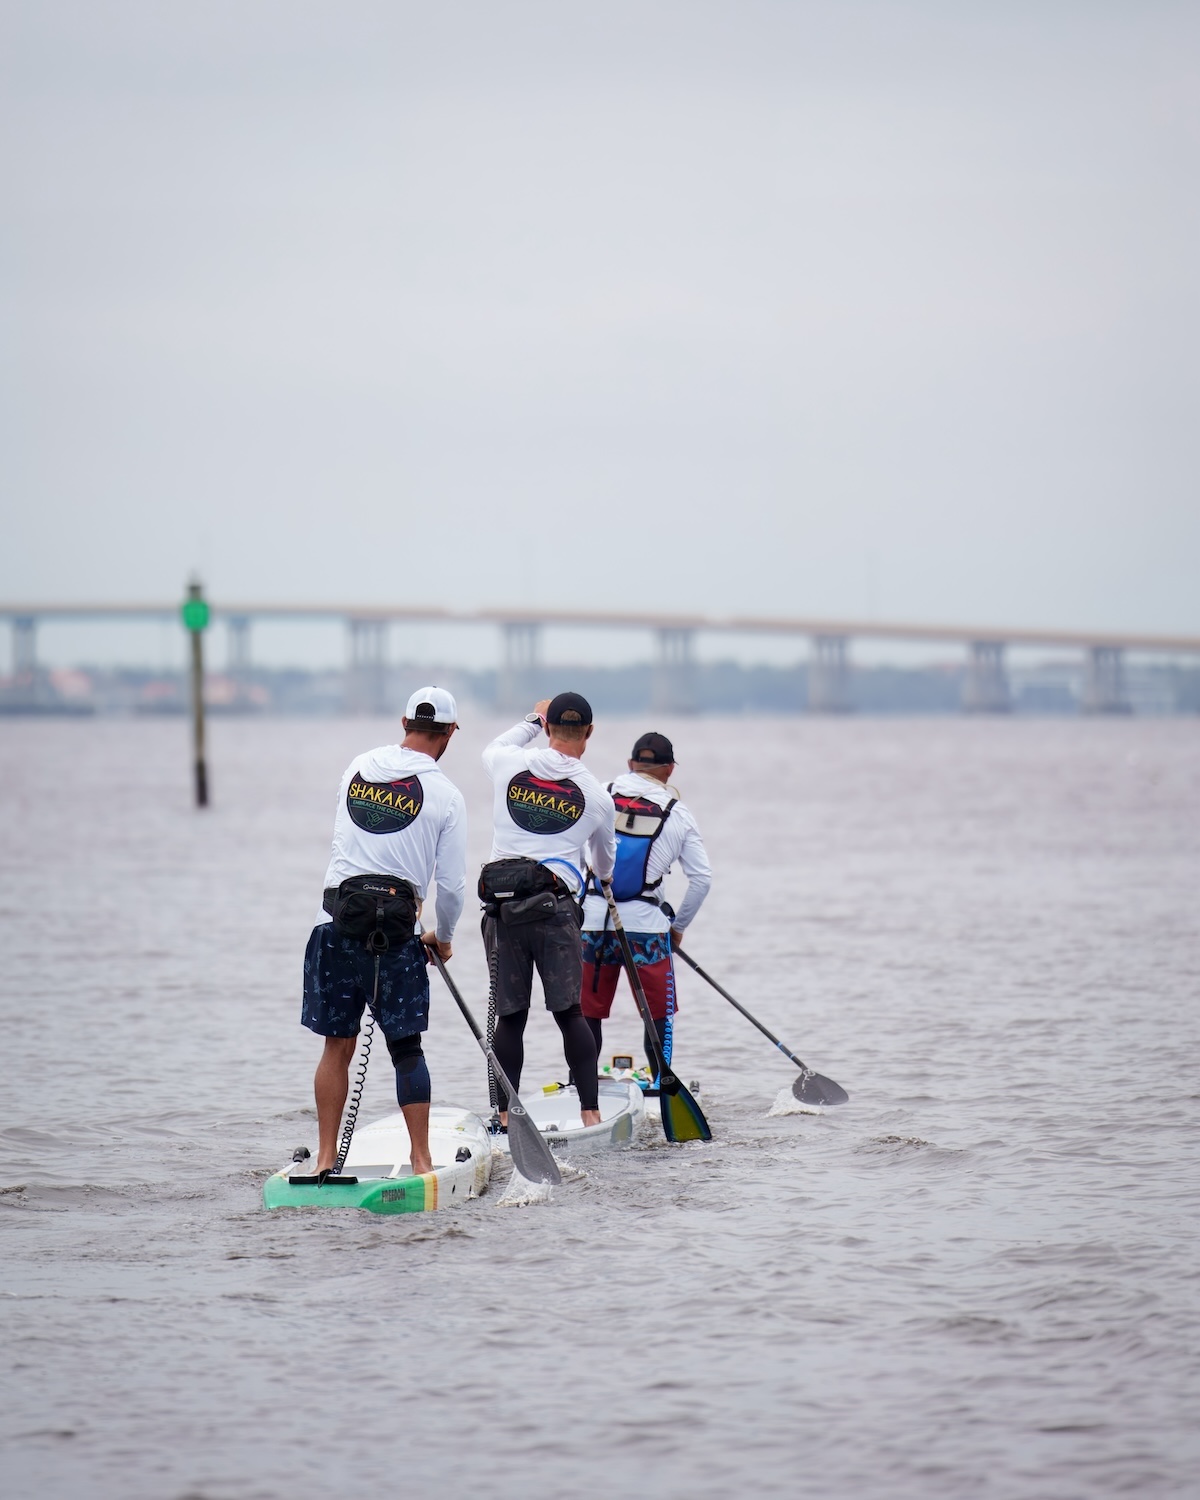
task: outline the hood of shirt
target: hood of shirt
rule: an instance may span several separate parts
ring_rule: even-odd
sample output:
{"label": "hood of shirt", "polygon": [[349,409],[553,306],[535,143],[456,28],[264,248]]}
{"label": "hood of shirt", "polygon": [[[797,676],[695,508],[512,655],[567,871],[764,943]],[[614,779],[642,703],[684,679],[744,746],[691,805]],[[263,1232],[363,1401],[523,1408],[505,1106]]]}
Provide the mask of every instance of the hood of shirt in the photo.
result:
{"label": "hood of shirt", "polygon": [[366,782],[380,783],[401,780],[416,773],[426,773],[438,769],[436,761],[426,753],[393,744],[371,750],[359,756],[353,763],[353,771]]}
{"label": "hood of shirt", "polygon": [[569,756],[560,751],[543,746],[531,749],[526,752],[527,764],[534,775],[549,780],[566,780],[578,775],[583,768],[582,763],[578,758]]}

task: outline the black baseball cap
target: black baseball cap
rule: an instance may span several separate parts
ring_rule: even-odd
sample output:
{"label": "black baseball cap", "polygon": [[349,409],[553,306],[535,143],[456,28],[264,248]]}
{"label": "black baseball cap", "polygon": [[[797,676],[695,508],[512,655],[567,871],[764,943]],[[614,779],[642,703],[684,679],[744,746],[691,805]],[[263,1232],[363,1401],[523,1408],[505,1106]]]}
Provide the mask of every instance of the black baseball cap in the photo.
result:
{"label": "black baseball cap", "polygon": [[649,732],[638,738],[633,747],[631,759],[648,764],[662,765],[675,764],[675,758],[672,744],[666,736],[655,732]]}
{"label": "black baseball cap", "polygon": [[587,726],[593,723],[592,707],[582,695],[572,692],[565,692],[559,694],[551,700],[546,711],[545,722],[549,725]]}

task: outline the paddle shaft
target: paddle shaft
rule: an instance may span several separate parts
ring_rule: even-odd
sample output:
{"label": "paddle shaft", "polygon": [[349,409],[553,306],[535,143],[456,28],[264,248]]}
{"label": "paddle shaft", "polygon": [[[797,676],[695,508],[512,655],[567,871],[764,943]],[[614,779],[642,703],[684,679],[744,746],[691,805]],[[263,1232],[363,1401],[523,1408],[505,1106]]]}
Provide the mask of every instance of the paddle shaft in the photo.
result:
{"label": "paddle shaft", "polygon": [[648,1049],[658,1069],[658,1093],[664,1134],[671,1143],[696,1140],[708,1141],[712,1139],[711,1129],[698,1103],[673,1072],[663,1054],[652,1015],[637,970],[637,965],[612,892],[610,882],[602,882],[601,887],[606,899],[634,999],[644,1024]]}
{"label": "paddle shaft", "polygon": [[609,883],[602,883],[602,890],[606,899],[614,929],[622,954],[623,962],[635,1001],[644,1024],[647,1044],[651,1051],[661,1081],[672,1075],[661,1048],[652,1014],[637,969],[637,965]]}
{"label": "paddle shaft", "polygon": [[533,1122],[492,1049],[487,1043],[475,1019],[450,975],[437,949],[431,946],[430,952],[443,979],[496,1077],[508,1096],[508,1111],[510,1118],[509,1145],[514,1163],[524,1176],[532,1180],[556,1184],[561,1182],[561,1174],[548,1145]]}
{"label": "paddle shaft", "polygon": [[515,1104],[514,1113],[526,1113],[515,1091],[467,1005],[436,950],[431,948],[435,963],[450,992],[495,1075],[509,1096],[510,1105]]}
{"label": "paddle shaft", "polygon": [[673,944],[672,953],[682,959],[765,1036],[792,1062],[805,1073],[813,1071],[801,1060],[776,1036],[714,979],[687,953],[678,946]]}

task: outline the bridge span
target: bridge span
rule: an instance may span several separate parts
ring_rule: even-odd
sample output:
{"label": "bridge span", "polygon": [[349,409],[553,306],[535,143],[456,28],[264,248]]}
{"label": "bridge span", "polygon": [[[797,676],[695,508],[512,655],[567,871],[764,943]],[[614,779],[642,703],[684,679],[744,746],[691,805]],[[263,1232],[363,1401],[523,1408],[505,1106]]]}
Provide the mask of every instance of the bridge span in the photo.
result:
{"label": "bridge span", "polygon": [[[497,698],[506,707],[522,707],[541,661],[543,631],[548,627],[643,630],[651,636],[655,653],[655,707],[664,712],[685,712],[694,706],[692,683],[697,635],[792,636],[809,639],[808,700],[812,712],[843,713],[853,709],[851,642],[861,639],[966,646],[963,706],[969,713],[1005,713],[1012,706],[1005,655],[1009,647],[1058,649],[1083,652],[1085,669],[1084,708],[1093,713],[1128,713],[1123,666],[1128,653],[1158,657],[1200,656],[1200,636],[964,625],[780,616],[721,616],[565,609],[483,607],[473,610],[442,609],[436,606],[212,601],[212,617],[228,631],[230,672],[236,676],[251,670],[250,634],[255,621],[343,621],[348,639],[348,707],[375,712],[383,706],[389,627],[404,624],[493,625],[501,631],[502,661]],[[0,603],[0,617],[12,625],[13,695],[37,690],[37,626],[50,621],[170,621],[179,619],[179,605],[165,602]]]}

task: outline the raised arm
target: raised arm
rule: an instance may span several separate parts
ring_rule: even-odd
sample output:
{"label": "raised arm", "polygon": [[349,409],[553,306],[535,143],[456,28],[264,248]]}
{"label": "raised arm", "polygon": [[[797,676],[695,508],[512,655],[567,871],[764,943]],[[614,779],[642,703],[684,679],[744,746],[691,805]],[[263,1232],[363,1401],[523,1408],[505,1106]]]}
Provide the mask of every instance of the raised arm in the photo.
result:
{"label": "raised arm", "polygon": [[542,731],[541,726],[523,720],[491,741],[483,751],[482,760],[484,768],[489,776],[493,776],[496,760],[505,750],[526,748]]}

